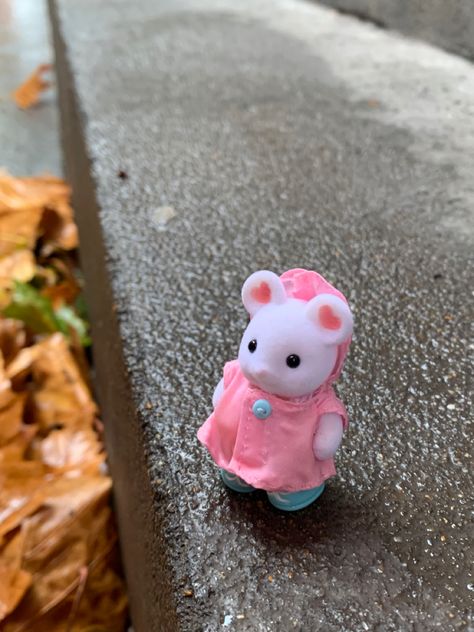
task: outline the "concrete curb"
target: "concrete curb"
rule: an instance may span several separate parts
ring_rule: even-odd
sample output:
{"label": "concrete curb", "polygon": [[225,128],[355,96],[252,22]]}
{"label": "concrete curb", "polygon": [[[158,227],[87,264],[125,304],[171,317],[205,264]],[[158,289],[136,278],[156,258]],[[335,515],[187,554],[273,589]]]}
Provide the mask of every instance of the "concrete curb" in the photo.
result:
{"label": "concrete curb", "polygon": [[[471,371],[466,353],[471,307],[465,291],[471,284],[469,221],[473,186],[458,152],[459,142],[469,156],[472,128],[455,122],[453,112],[467,118],[473,95],[467,62],[304,2],[159,1],[51,0],[67,178],[73,185],[92,322],[99,398],[107,425],[107,439],[135,632],[162,630],[314,631],[462,629],[468,624],[471,602],[466,555],[469,540],[470,448],[469,388]],[[284,515],[269,507],[262,493],[243,498],[226,491],[194,434],[210,410],[211,395],[225,360],[233,358],[246,317],[239,301],[240,285],[250,271],[264,267],[278,271],[297,266],[317,269],[346,293],[354,310],[357,326],[353,349],[338,389],[354,421],[338,460],[338,475],[315,506],[296,515]],[[462,101],[447,112],[442,108],[459,87],[453,69],[464,77]],[[429,116],[412,117],[413,99]],[[439,100],[433,103],[430,87],[434,76]],[[453,140],[452,129],[465,132]]]}

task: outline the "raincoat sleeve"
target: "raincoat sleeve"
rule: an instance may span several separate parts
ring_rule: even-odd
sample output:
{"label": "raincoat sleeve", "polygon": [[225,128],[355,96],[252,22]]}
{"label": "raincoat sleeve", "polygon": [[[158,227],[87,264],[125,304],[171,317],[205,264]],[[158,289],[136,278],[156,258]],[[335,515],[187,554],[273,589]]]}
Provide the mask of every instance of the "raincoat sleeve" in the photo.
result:
{"label": "raincoat sleeve", "polygon": [[224,375],[224,390],[228,387],[237,374],[239,370],[239,365],[238,360],[233,360],[225,364],[223,373]]}

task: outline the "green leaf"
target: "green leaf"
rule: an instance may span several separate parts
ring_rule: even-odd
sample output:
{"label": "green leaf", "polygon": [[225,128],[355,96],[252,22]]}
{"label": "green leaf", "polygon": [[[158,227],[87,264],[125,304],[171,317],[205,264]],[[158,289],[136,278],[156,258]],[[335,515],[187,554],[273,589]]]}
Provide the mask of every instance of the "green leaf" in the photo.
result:
{"label": "green leaf", "polygon": [[82,346],[88,346],[91,344],[91,340],[88,334],[88,323],[80,317],[74,310],[72,307],[65,305],[56,310],[55,315],[59,325],[60,329],[65,335],[69,335],[70,329],[75,330]]}
{"label": "green leaf", "polygon": [[58,331],[69,337],[72,329],[77,333],[80,343],[84,346],[89,346],[91,342],[88,332],[88,326],[87,321],[79,316],[73,307],[65,305],[54,311],[50,298],[44,296],[31,284],[19,282],[15,282],[10,304],[1,312],[5,317],[19,320],[25,323],[26,327],[36,334],[51,333]]}
{"label": "green leaf", "polygon": [[81,292],[77,297],[75,301],[74,306],[76,312],[81,319],[87,322],[89,321],[87,305],[84,298],[84,296]]}
{"label": "green leaf", "polygon": [[29,284],[16,281],[14,287],[10,303],[2,312],[5,317],[19,320],[24,322],[27,328],[34,333],[51,333],[58,330],[58,323],[50,299],[41,295],[36,289]]}

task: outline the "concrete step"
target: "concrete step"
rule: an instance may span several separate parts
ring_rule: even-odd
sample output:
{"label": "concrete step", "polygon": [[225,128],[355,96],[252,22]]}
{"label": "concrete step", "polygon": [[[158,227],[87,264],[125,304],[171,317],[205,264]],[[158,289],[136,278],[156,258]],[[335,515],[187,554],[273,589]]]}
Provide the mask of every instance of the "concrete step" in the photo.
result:
{"label": "concrete step", "polygon": [[[466,629],[472,598],[467,556],[472,475],[470,456],[468,333],[472,304],[466,290],[472,286],[471,250],[472,244],[474,72],[470,63],[425,44],[411,41],[307,2],[274,1],[180,0],[51,0],[67,174],[73,185],[93,330],[99,394],[104,416],[135,632],[240,630],[253,632]],[[348,404],[352,424],[338,459],[339,472],[317,504],[294,516],[271,509],[263,494],[244,498],[224,489],[208,456],[196,440],[196,430],[210,412],[212,393],[225,361],[234,357],[246,317],[239,298],[241,283],[251,271],[264,267],[280,272],[296,266],[319,270],[347,294],[356,315],[356,337],[338,392]],[[175,216],[165,224],[159,222],[162,207],[173,207]]]}
{"label": "concrete step", "polygon": [[406,34],[428,41],[474,61],[474,7],[471,0],[432,0],[428,2],[424,0],[318,0],[321,2],[363,20],[371,21],[383,28],[397,29]]}

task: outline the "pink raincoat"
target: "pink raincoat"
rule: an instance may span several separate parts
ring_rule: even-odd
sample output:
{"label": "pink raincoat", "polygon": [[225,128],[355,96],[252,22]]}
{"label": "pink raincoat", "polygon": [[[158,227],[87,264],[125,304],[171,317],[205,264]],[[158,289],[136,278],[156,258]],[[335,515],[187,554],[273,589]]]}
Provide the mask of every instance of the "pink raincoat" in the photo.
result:
{"label": "pink raincoat", "polygon": [[[320,462],[314,457],[313,442],[322,413],[338,413],[342,418],[345,429],[347,425],[347,413],[341,401],[336,397],[331,384],[339,376],[350,343],[350,339],[339,346],[337,360],[329,379],[312,394],[303,398],[291,399],[282,398],[264,391],[249,382],[242,373],[237,360],[227,363],[224,368],[224,391],[214,411],[198,431],[198,439],[206,446],[217,465],[228,472],[235,474],[254,487],[270,491],[294,492],[317,487],[336,473],[333,457]],[[334,294],[345,300],[342,294],[316,273],[304,270],[291,270],[280,276],[289,297],[308,301],[321,293]],[[257,418],[252,410],[256,400],[265,400],[271,405],[271,415],[265,419]]]}

